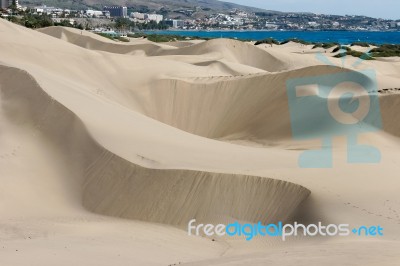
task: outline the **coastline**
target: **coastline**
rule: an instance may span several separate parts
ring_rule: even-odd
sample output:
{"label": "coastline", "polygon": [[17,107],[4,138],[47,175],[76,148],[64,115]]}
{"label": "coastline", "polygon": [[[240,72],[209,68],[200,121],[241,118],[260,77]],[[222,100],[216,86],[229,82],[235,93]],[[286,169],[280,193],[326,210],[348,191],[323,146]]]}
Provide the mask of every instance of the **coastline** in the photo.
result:
{"label": "coastline", "polygon": [[188,37],[215,38],[231,38],[241,40],[260,40],[268,38],[273,38],[279,41],[283,41],[289,39],[294,39],[294,38],[310,42],[338,42],[342,44],[349,44],[353,42],[364,42],[378,44],[400,44],[400,31],[277,31],[255,30],[208,30],[210,31],[202,30],[172,30],[156,30],[144,31],[142,32],[148,34],[171,35],[178,35]]}

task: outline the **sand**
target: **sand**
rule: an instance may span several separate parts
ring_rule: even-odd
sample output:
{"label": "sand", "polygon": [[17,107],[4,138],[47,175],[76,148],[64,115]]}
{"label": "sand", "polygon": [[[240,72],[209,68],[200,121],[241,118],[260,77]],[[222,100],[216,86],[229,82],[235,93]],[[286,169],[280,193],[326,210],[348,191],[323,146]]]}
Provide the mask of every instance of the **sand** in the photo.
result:
{"label": "sand", "polygon": [[[174,264],[203,265],[322,265],[354,264],[371,265],[398,265],[400,261],[400,209],[398,172],[400,144],[399,112],[400,62],[396,60],[367,61],[354,66],[355,57],[344,60],[328,57],[330,62],[322,62],[315,54],[321,50],[292,43],[273,47],[223,39],[156,44],[144,39],[133,39],[128,43],[118,43],[86,31],[57,27],[51,27],[34,31],[0,20],[0,177],[0,265],[168,265]],[[346,142],[344,138],[334,139],[334,166],[329,169],[303,169],[298,167],[297,160],[301,151],[318,147],[318,141],[295,141],[292,137],[285,81],[292,78],[356,71],[368,68],[376,69],[383,129],[361,137],[361,143],[372,143],[381,150],[382,160],[379,164],[355,165],[346,163]],[[275,239],[259,238],[249,242],[240,237],[216,239],[188,236],[186,229],[188,221],[194,218],[203,223],[299,221],[306,223],[347,223],[385,226],[385,236],[381,238],[323,238],[299,237],[286,242]]]}

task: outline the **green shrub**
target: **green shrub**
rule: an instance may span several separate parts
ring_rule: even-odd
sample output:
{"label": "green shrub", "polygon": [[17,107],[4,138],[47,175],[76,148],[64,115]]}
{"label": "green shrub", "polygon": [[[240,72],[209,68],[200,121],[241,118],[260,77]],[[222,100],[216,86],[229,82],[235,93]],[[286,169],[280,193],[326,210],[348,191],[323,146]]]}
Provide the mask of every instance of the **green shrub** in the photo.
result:
{"label": "green shrub", "polygon": [[128,37],[133,38],[146,38],[147,36],[146,34],[142,33],[130,33],[129,32]]}
{"label": "green shrub", "polygon": [[357,46],[366,47],[370,47],[370,44],[369,44],[365,42],[355,42],[350,45],[351,46]]}
{"label": "green shrub", "polygon": [[153,34],[149,34],[151,35],[147,35],[147,39],[154,42],[172,42],[176,41],[195,40],[209,40],[212,38],[203,38],[196,36],[192,37],[177,35],[165,35]]}
{"label": "green shrub", "polygon": [[256,42],[254,45],[267,44],[274,44],[279,45],[280,43],[276,40],[272,38],[266,38],[268,39],[261,40]]}
{"label": "green shrub", "polygon": [[334,53],[335,53],[341,50],[350,51],[352,50],[348,47],[346,46],[338,46],[331,51]]}
{"label": "green shrub", "polygon": [[290,42],[298,43],[301,44],[306,45],[310,45],[313,43],[309,42],[295,38],[290,38],[292,39],[288,39],[280,43],[281,45],[286,44]]}
{"label": "green shrub", "polygon": [[387,57],[400,56],[400,45],[385,44],[373,49],[369,52],[371,53],[373,57]]}
{"label": "green shrub", "polygon": [[341,58],[348,55],[350,56],[357,57],[364,60],[375,60],[370,54],[364,53],[358,51],[350,50],[352,49],[345,51],[347,52],[340,53],[334,56],[334,57],[339,58]]}
{"label": "green shrub", "polygon": [[107,38],[111,40],[114,40],[114,37],[109,34],[103,33],[96,33],[99,35],[103,37]]}
{"label": "green shrub", "polygon": [[313,49],[320,48],[327,49],[331,48],[335,46],[339,46],[339,44],[334,42],[330,42],[328,43],[317,43],[311,48]]}

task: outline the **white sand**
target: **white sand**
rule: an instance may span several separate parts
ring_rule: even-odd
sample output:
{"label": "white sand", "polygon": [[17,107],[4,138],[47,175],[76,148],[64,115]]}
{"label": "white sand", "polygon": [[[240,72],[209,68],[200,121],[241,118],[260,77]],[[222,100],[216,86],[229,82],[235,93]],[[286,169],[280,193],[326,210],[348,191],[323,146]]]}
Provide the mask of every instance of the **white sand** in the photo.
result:
{"label": "white sand", "polygon": [[[319,142],[292,141],[285,83],[288,78],[342,72],[342,60],[329,57],[334,66],[327,66],[316,58],[311,48],[291,43],[282,46],[264,47],[227,39],[163,44],[156,44],[144,39],[133,40],[129,43],[118,43],[84,31],[54,27],[34,31],[0,20],[0,148],[0,241],[0,265],[163,265],[186,263],[202,265],[400,265],[399,139],[400,134],[399,113],[400,95],[397,89],[381,93],[380,101],[384,130],[361,138],[362,143],[372,143],[382,151],[382,163],[373,165],[350,165],[346,163],[346,142],[340,138],[334,140],[334,167],[330,169],[299,169],[297,159],[302,149],[316,148]],[[240,238],[211,240],[203,237],[188,237],[184,227],[192,217],[204,222],[218,223],[236,220],[252,222],[291,221],[380,225],[385,228],[385,236],[379,239],[363,238],[297,238],[287,242],[265,239],[247,242]],[[395,60],[367,61],[353,68],[354,58],[348,58],[343,66],[348,69],[375,68],[380,89],[400,88],[400,62]]]}

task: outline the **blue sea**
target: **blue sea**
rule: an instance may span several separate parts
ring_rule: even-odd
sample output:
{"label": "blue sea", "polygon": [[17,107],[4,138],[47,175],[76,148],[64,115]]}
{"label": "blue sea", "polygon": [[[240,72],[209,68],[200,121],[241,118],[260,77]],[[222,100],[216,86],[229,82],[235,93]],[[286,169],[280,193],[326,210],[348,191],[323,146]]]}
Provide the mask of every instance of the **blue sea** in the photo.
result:
{"label": "blue sea", "polygon": [[342,44],[348,44],[359,41],[377,44],[400,44],[400,31],[392,32],[377,32],[355,31],[195,31],[179,30],[175,31],[168,30],[164,31],[145,31],[149,34],[153,33],[158,34],[178,35],[191,37],[196,36],[200,37],[221,38],[236,38],[242,40],[262,40],[271,37],[279,41],[283,41],[291,38],[295,38],[311,42],[338,42]]}

